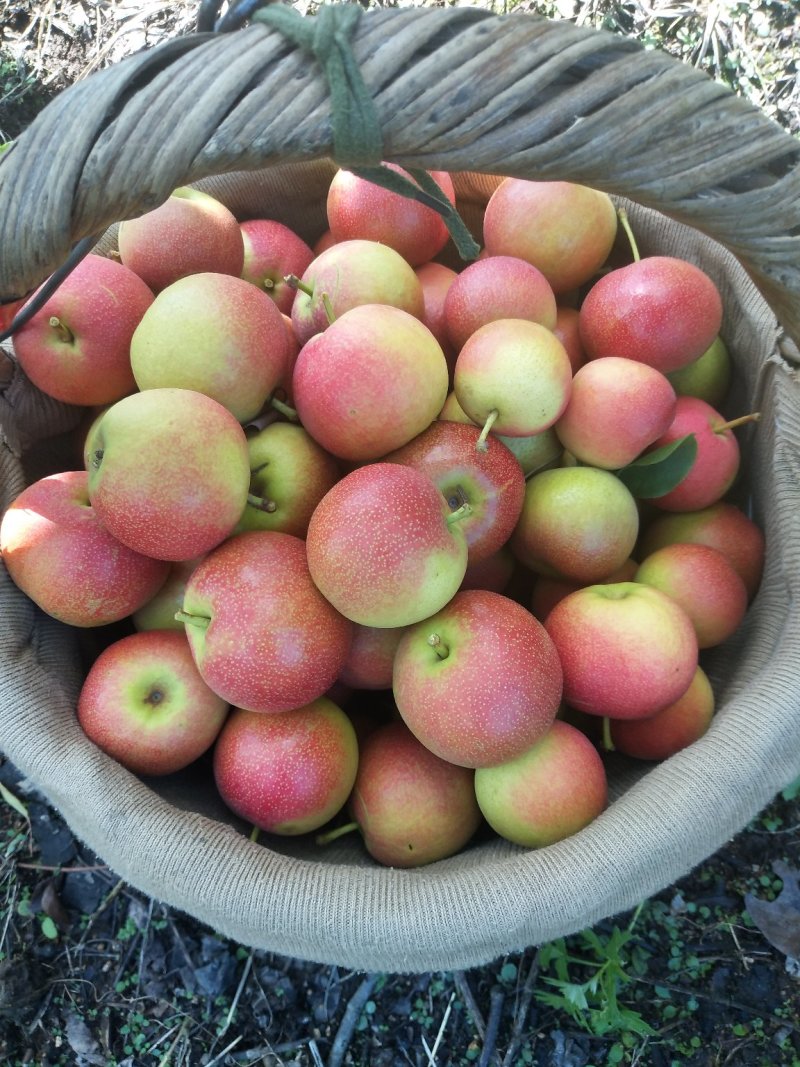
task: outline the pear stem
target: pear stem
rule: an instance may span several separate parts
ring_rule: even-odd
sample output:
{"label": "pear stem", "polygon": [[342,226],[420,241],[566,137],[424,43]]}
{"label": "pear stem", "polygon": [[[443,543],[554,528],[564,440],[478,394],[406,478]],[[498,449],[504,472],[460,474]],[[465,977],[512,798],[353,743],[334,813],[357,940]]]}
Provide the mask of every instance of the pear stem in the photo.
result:
{"label": "pear stem", "polygon": [[604,716],[602,720],[602,747],[605,752],[611,752],[615,751],[615,746],[612,739],[611,730],[611,721],[608,716]]}
{"label": "pear stem", "polygon": [[448,646],[444,643],[439,635],[434,633],[428,637],[427,642],[432,648],[440,660],[448,658],[450,651]]}
{"label": "pear stem", "polygon": [[619,208],[617,212],[619,221],[628,239],[633,257],[634,262],[639,262],[641,257],[636,240],[631,227],[627,212],[624,208]]}
{"label": "pear stem", "polygon": [[269,513],[274,513],[277,509],[277,505],[275,501],[248,492],[247,499],[247,503],[251,506],[261,511]]}
{"label": "pear stem", "polygon": [[296,422],[300,421],[296,409],[285,403],[278,398],[274,396],[270,398],[270,403],[272,407],[291,421]]}
{"label": "pear stem", "polygon": [[291,288],[301,292],[310,298],[313,297],[314,293],[313,287],[301,281],[299,277],[293,274],[289,274],[284,277],[285,283]]}
{"label": "pear stem", "polygon": [[322,292],[321,299],[329,325],[333,323],[336,317],[329,296],[326,292]]}
{"label": "pear stem", "polygon": [[346,835],[359,829],[359,825],[356,821],[352,821],[321,834],[317,835],[315,839],[316,843],[320,845],[326,845]]}
{"label": "pear stem", "polygon": [[204,630],[208,628],[211,620],[209,617],[190,614],[182,610],[175,613],[174,617],[176,621],[182,622],[188,625],[192,625]]}
{"label": "pear stem", "polygon": [[472,508],[469,504],[465,502],[457,509],[449,513],[446,517],[446,522],[449,527],[472,514]]}
{"label": "pear stem", "polygon": [[64,323],[56,316],[49,317],[49,324],[57,333],[61,342],[68,344],[74,343],[74,335]]}
{"label": "pear stem", "polygon": [[257,825],[253,825],[251,832],[249,836],[249,840],[254,843],[258,841],[260,833],[260,829]]}
{"label": "pear stem", "polygon": [[749,423],[759,421],[761,417],[761,412],[754,412],[726,422],[718,426],[714,427],[714,432],[720,434],[728,430],[732,430]]}
{"label": "pear stem", "polygon": [[476,450],[483,452],[488,452],[488,447],[486,441],[487,437],[499,415],[498,409],[492,409],[488,415],[476,444]]}

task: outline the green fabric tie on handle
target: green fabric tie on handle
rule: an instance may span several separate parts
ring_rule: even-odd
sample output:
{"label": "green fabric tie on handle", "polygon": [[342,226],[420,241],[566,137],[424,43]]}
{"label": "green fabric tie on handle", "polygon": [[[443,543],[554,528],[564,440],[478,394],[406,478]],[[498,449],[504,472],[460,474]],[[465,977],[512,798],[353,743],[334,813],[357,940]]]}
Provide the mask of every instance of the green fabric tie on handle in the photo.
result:
{"label": "green fabric tie on handle", "polygon": [[392,191],[413,199],[437,211],[442,217],[461,258],[468,261],[476,259],[480,249],[457,210],[428,172],[419,168],[409,168],[408,172],[414,181],[384,165],[374,166],[349,167],[356,175]]}
{"label": "green fabric tie on handle", "polygon": [[383,165],[383,139],[375,104],[365,84],[352,50],[351,40],[363,12],[358,4],[322,6],[314,17],[303,17],[295,9],[276,4],[270,4],[255,11],[252,19],[275,29],[319,61],[328,85],[331,98],[334,160],[360,177],[389,190],[417,201],[437,211],[442,217],[462,259],[471,260],[476,258],[480,250],[458,212],[434,180],[422,169],[409,170],[412,180]]}

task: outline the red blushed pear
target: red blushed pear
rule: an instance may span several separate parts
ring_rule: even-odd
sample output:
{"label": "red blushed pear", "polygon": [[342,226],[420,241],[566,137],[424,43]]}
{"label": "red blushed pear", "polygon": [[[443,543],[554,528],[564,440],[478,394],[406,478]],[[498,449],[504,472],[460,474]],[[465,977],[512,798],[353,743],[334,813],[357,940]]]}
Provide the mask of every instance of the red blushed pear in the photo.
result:
{"label": "red blushed pear", "polygon": [[503,319],[521,319],[536,322],[552,330],[557,322],[556,300],[551,287],[544,275],[525,260],[510,256],[489,256],[468,265],[461,271],[449,289],[445,299],[444,314],[449,338],[455,350],[460,352],[467,340],[476,330],[490,322]]}
{"label": "red blushed pear", "polygon": [[245,505],[250,478],[246,436],[240,424],[224,406],[196,391],[177,389],[152,389],[127,396],[108,409],[93,432],[89,460],[89,498],[100,520],[115,537],[134,550],[158,559],[185,560],[202,555],[220,543],[233,531]]}
{"label": "red blushed pear", "polygon": [[714,407],[718,407],[724,400],[728,392],[733,374],[732,361],[727,347],[721,337],[717,337],[706,351],[696,360],[683,368],[668,375],[670,381],[677,395],[693,396],[703,400]]}
{"label": "red blushed pear", "polygon": [[312,247],[315,258],[323,252],[337,243],[330,229],[326,229],[315,242]]}
{"label": "red blushed pear", "polygon": [[93,663],[82,687],[77,704],[77,720],[89,738],[102,750],[135,773],[158,776],[177,772],[197,759],[213,745],[229,711],[228,704],[207,686],[198,672],[185,637],[182,633],[166,630],[152,630],[124,637],[108,646]]}
{"label": "red blushed pear", "polygon": [[676,407],[676,395],[666,376],[648,365],[631,360],[610,356],[586,363],[574,375],[568,405],[554,426],[555,432],[566,449],[583,464],[615,471],[629,464],[666,431],[672,422]]}
{"label": "red blushed pear", "polygon": [[82,471],[55,474],[39,480],[22,491],[6,510],[0,523],[0,551],[4,565],[15,584],[48,615],[70,625],[81,627],[102,626],[122,619],[138,609],[155,595],[167,578],[169,565],[128,548],[119,542],[103,525],[89,500],[87,473]]}
{"label": "red blushed pear", "polygon": [[[395,250],[412,266],[418,266],[433,258],[443,249],[449,238],[449,232],[440,214],[431,208],[413,199],[391,191],[356,175],[346,169],[340,169],[332,180],[327,197],[327,215],[332,235],[336,241],[363,239],[379,242]],[[430,175],[450,202],[455,205],[455,194],[452,180],[447,172],[433,171]],[[384,164],[388,168],[412,180],[407,172],[395,164]]]}
{"label": "red blushed pear", "polygon": [[703,355],[719,333],[722,320],[722,300],[718,289],[710,277],[692,263],[672,257],[650,256],[612,271],[595,283],[581,304],[579,324],[582,342],[590,360],[613,355],[640,361],[666,374],[679,370]]}
{"label": "red blushed pear", "polygon": [[431,752],[459,766],[475,768],[497,765],[521,754],[545,733],[555,718],[562,692],[562,672],[556,649],[543,627],[525,608],[505,596],[482,590],[460,591],[440,612],[410,628],[400,642],[394,661],[393,690],[398,710],[409,729]]}
{"label": "red blushed pear", "polygon": [[215,744],[213,765],[216,786],[225,804],[242,819],[269,833],[293,837],[322,827],[344,806],[354,783],[358,762],[358,746],[354,729],[344,712],[327,698],[321,697],[303,706],[283,714],[266,716],[234,708]]}
{"label": "red blushed pear", "polygon": [[420,321],[402,310],[384,305],[363,305],[346,312],[325,331],[304,345],[295,364],[292,387],[297,412],[303,426],[318,443],[337,458],[359,462],[374,460],[405,444],[433,423],[445,402],[448,388],[448,372],[445,357],[436,339]]}
{"label": "red blushed pear", "polygon": [[230,410],[239,422],[245,422],[256,416],[285,375],[289,359],[289,342],[281,314],[272,300],[247,281],[221,273],[197,273],[177,281],[161,291],[138,325],[131,340],[130,361],[139,389],[166,388],[192,389],[211,397]]}
{"label": "red blushed pear", "polygon": [[544,273],[556,294],[568,292],[591,279],[607,259],[617,234],[617,216],[613,203],[607,194],[576,183],[532,181],[506,177],[488,200],[484,216],[483,232],[487,252],[491,255],[515,256],[528,261]]}
{"label": "red blushed pear", "polygon": [[461,423],[466,425],[475,426],[476,424],[464,411],[459,403],[454,391],[450,391],[438,416],[441,421],[447,421]]}
{"label": "red blushed pear", "polygon": [[248,530],[277,530],[304,538],[311,515],[317,504],[341,476],[339,465],[300,425],[282,422],[273,422],[248,438],[251,475],[247,504],[236,528],[236,533]]}
{"label": "red blushed pear", "polygon": [[715,698],[709,679],[699,666],[694,677],[685,693],[674,703],[649,718],[640,720],[611,720],[609,736],[614,749],[626,755],[643,760],[663,760],[684,749],[704,735],[710,726],[715,708]]}
{"label": "red blushed pear", "polygon": [[[532,591],[530,602],[531,611],[539,621],[544,622],[552,609],[562,600],[571,593],[583,587],[580,583],[569,581],[565,579],[541,575],[536,578]],[[629,559],[607,578],[596,584],[613,584],[624,582],[634,581],[639,566],[635,560]]]}
{"label": "red blushed pear", "polygon": [[355,822],[324,835],[324,842],[357,827],[371,856],[381,864],[401,868],[418,867],[453,855],[468,843],[482,822],[475,797],[473,772],[441,760],[418,742],[402,723],[394,722],[376,729],[363,741],[355,784],[348,808]]}
{"label": "red blushed pear", "polygon": [[355,689],[379,690],[391,688],[394,657],[399,643],[406,627],[382,628],[354,625],[353,638],[347,658],[339,677],[339,681]]}
{"label": "red blushed pear", "polygon": [[583,584],[603,581],[619,569],[632,554],[638,536],[639,516],[636,501],[620,480],[610,472],[590,467],[561,467],[539,472],[527,480],[522,513],[509,543],[515,557],[538,574],[557,576]]}
{"label": "red blushed pear", "polygon": [[301,276],[315,257],[315,253],[302,238],[287,226],[274,219],[252,219],[241,223],[240,227],[243,243],[244,257],[241,277],[259,288],[271,298],[280,312],[289,315],[296,292],[285,280],[288,275]]}
{"label": "red blushed pear", "polygon": [[486,324],[474,332],[459,352],[454,375],[454,392],[461,407],[471,420],[483,428],[484,434],[492,430],[498,435],[528,436],[540,433],[554,424],[567,406],[572,383],[572,369],[564,347],[551,331],[540,324],[520,319],[505,319]]}
{"label": "red blushed pear", "polygon": [[192,573],[203,557],[198,558],[169,564],[169,569],[166,580],[153,597],[131,614],[131,621],[138,631],[161,629],[184,630],[183,624],[174,617],[182,607],[186,585]]}
{"label": "red blushed pear", "polygon": [[496,435],[516,458],[520,465],[526,479],[539,471],[559,465],[563,452],[561,444],[552,427],[537,434],[524,437],[511,437],[500,435]]}
{"label": "red blushed pear", "polygon": [[135,391],[136,385],[130,362],[131,339],[140,321],[154,301],[153,292],[132,270],[113,260],[91,254],[83,259],[37,313],[15,333],[13,343],[18,361],[30,380],[45,393],[66,403],[89,406],[110,404]]}
{"label": "red blushed pear", "polygon": [[389,247],[374,241],[352,240],[335,244],[315,258],[301,277],[291,313],[293,329],[301,346],[349,310],[357,306],[381,304],[396,307],[421,320],[424,314],[424,300],[422,286],[413,269],[401,255]]}
{"label": "red blushed pear", "polygon": [[450,343],[444,313],[446,295],[453,282],[458,277],[457,272],[442,264],[430,261],[416,268],[415,272],[422,286],[424,305],[422,320],[436,338],[442,348],[448,363],[448,367],[452,375],[457,352]]}
{"label": "red blushed pear", "polygon": [[748,598],[752,599],[757,591],[762,577],[765,554],[765,536],[760,527],[739,508],[727,502],[722,501],[697,511],[657,515],[645,529],[639,545],[638,558],[643,559],[666,545],[681,542],[703,544],[722,551],[742,579],[748,592]]}
{"label": "red blushed pear", "polygon": [[352,627],[320,593],[309,575],[304,541],[291,535],[272,531],[253,531],[232,536],[200,563],[187,583],[179,619],[183,622],[198,669],[208,684],[231,704],[253,712],[276,713],[303,706],[324,694],[337,679],[346,660],[352,637]]}
{"label": "red blushed pear", "polygon": [[516,564],[515,558],[506,544],[490,556],[473,564],[469,564],[460,588],[465,589],[481,589],[499,593],[505,592],[512,580]]}
{"label": "red blushed pear", "polygon": [[652,503],[662,510],[680,512],[700,510],[718,502],[735,481],[740,465],[740,449],[733,430],[740,425],[756,421],[761,417],[756,412],[730,421],[705,402],[694,397],[678,397],[674,416],[670,426],[652,445],[653,450],[671,443],[688,434],[694,434],[697,442],[697,455],[692,468],[683,480],[669,493],[652,499]]}
{"label": "red blushed pear", "polygon": [[541,848],[565,839],[588,826],[608,805],[608,788],[604,764],[593,743],[579,730],[565,722],[556,721],[541,739],[518,757],[499,766],[477,770],[475,774],[475,792],[480,809],[490,826],[502,837],[525,848]]}
{"label": "red blushed pear", "polygon": [[553,328],[554,333],[565,347],[572,367],[573,375],[586,361],[586,354],[580,337],[579,322],[579,312],[577,308],[566,305],[558,305],[557,310],[556,324]]}
{"label": "red blushed pear", "polygon": [[20,311],[26,302],[26,298],[20,298],[20,299],[4,303],[0,303],[0,332],[5,332],[11,324],[19,311]]}
{"label": "red blushed pear", "polygon": [[698,664],[698,646],[692,622],[681,607],[663,592],[640,583],[626,582],[617,584],[588,586],[567,596],[551,610],[544,625],[557,650],[564,673],[564,699],[569,706],[590,714],[621,719],[647,718],[675,702],[689,687]]}
{"label": "red blushed pear", "polygon": [[190,274],[208,272],[223,273],[237,277],[241,274],[244,257],[243,243],[238,221],[228,208],[212,196],[190,186],[176,188],[162,205],[143,215],[122,222],[119,227],[118,244],[122,263],[136,273],[156,292]]}
{"label": "red blushed pear", "polygon": [[[520,437],[513,437],[500,434],[490,433],[485,439],[494,438],[502,442],[518,461],[526,478],[540,470],[560,464],[564,451],[553,427],[538,433]],[[440,421],[461,423],[473,427],[477,424],[462,410],[454,391],[451,390],[438,416]]]}
{"label": "red blushed pear", "polygon": [[747,607],[747,591],[743,581],[723,553],[706,545],[677,543],[660,548],[644,559],[638,569],[634,580],[661,590],[681,606],[693,623],[700,649],[710,648],[722,643],[735,632],[744,617]]}
{"label": "red blushed pear", "polygon": [[455,595],[466,571],[468,546],[459,522],[468,509],[453,513],[438,488],[427,476],[410,467],[382,462],[361,466],[341,479],[319,503],[309,523],[306,543],[311,577],[327,599],[346,617],[364,626],[395,627],[412,624],[435,613]]}
{"label": "red blushed pear", "polygon": [[427,475],[439,488],[454,513],[466,502],[471,510],[460,523],[467,541],[470,565],[495,553],[509,538],[519,518],[525,493],[525,480],[520,464],[504,444],[491,435],[485,442],[485,449],[476,448],[481,434],[477,427],[447,421],[436,421],[406,445],[384,457],[384,461],[408,465]]}

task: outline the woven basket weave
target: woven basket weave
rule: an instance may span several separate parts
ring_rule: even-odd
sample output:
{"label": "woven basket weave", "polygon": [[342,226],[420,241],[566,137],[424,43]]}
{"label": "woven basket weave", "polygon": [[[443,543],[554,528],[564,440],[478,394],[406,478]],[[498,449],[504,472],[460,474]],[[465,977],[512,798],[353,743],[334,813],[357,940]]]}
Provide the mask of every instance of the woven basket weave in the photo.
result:
{"label": "woven basket weave", "polygon": [[[741,438],[748,463],[740,493],[767,534],[767,564],[762,588],[740,631],[708,660],[720,707],[706,738],[652,769],[620,759],[610,766],[613,804],[593,825],[561,844],[530,852],[498,840],[484,841],[451,859],[411,872],[373,865],[357,841],[342,840],[323,852],[306,841],[249,842],[201,776],[188,773],[158,783],[141,781],[96,750],[77,727],[74,710],[84,659],[80,635],[42,616],[0,570],[0,747],[58,807],[76,833],[128,882],[246,944],[325,963],[376,970],[419,971],[470,966],[577,929],[632,906],[678,879],[737,832],[800,770],[800,396],[795,371],[800,324],[800,143],[704,75],[625,39],[525,15],[485,17],[470,9],[405,9],[365,13],[354,38],[354,52],[376,105],[384,137],[383,157],[405,165],[454,171],[464,215],[485,202],[496,175],[576,180],[627,198],[642,251],[686,256],[705,268],[720,286],[727,311],[722,332],[736,359],[736,413],[759,407],[763,421]],[[178,185],[198,181],[244,217],[274,214],[313,239],[324,227],[324,191],[333,169],[329,97],[316,65],[272,29],[255,25],[234,34],[188,36],[131,58],[67,90],[45,110],[0,162],[0,300],[21,296],[59,265],[75,242],[158,204]],[[0,504],[4,507],[41,471],[71,462],[67,434],[82,413],[42,397],[14,365],[0,393]]]}

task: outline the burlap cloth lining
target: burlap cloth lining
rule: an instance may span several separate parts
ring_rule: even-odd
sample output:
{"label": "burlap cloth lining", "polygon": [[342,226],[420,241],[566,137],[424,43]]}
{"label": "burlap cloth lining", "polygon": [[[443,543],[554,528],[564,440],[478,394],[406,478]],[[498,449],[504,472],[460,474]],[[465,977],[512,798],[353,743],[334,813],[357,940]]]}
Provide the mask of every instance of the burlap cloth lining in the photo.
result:
{"label": "burlap cloth lining", "polygon": [[[688,257],[708,271],[721,288],[726,311],[723,334],[735,358],[737,381],[728,406],[736,414],[758,407],[764,414],[758,427],[739,431],[746,465],[736,497],[766,530],[768,552],[763,585],[743,625],[730,643],[704,658],[718,694],[719,711],[706,738],[655,768],[618,758],[610,764],[613,803],[599,819],[575,837],[540,851],[527,851],[498,840],[474,846],[451,859],[414,871],[389,870],[372,863],[357,840],[343,839],[324,850],[305,840],[249,841],[216,797],[205,770],[144,783],[98,751],[77,727],[74,709],[83,669],[85,637],[46,618],[0,573],[0,746],[59,810],[74,831],[122,877],[141,890],[185,911],[239,942],[322,963],[395,972],[467,967],[583,927],[628,908],[682,876],[736,833],[800,770],[800,629],[797,616],[800,410],[792,344],[783,337],[769,307],[731,254],[704,237],[641,207],[628,205],[643,254],[658,252]],[[0,502],[4,508],[32,478],[55,466],[73,465],[75,446],[63,434],[78,424],[82,413],[41,397],[17,370],[0,396]],[[227,202],[241,218],[268,215],[281,218],[312,240],[324,229],[324,192],[332,167],[322,162],[207,178],[201,184]],[[457,179],[461,209],[472,222],[497,179],[462,174]],[[113,229],[100,246],[113,245]]]}

